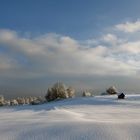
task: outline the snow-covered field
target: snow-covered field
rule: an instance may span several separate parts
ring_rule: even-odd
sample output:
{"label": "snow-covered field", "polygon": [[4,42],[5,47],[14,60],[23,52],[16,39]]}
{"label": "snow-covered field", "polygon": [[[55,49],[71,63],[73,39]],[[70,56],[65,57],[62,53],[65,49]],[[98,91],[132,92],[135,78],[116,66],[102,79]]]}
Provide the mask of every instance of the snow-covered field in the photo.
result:
{"label": "snow-covered field", "polygon": [[126,100],[117,100],[115,96],[102,96],[81,98],[69,99],[50,103],[36,106],[27,106],[5,107],[0,107],[0,140],[140,140],[140,95],[127,95]]}

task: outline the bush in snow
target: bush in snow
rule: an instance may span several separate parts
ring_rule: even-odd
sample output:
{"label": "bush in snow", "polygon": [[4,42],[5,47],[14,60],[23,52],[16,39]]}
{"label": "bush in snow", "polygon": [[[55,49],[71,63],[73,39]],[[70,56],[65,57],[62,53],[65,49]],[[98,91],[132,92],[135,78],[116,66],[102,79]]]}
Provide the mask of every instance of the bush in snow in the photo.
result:
{"label": "bush in snow", "polygon": [[38,105],[43,103],[38,100],[35,100],[31,102],[31,105]]}
{"label": "bush in snow", "polygon": [[11,104],[10,105],[10,100],[5,100],[4,103],[5,106],[10,106]]}
{"label": "bush in snow", "polygon": [[59,82],[55,84],[54,84],[52,88],[48,88],[48,89],[47,93],[45,97],[47,101],[50,101],[58,99],[62,99],[74,97],[75,93],[75,90],[70,87],[68,89],[63,83]]}
{"label": "bush in snow", "polygon": [[87,91],[84,91],[82,96],[85,97],[89,97],[93,95],[89,92]]}
{"label": "bush in snow", "polygon": [[4,96],[2,95],[0,95],[0,101],[3,102],[4,100]]}
{"label": "bush in snow", "polygon": [[17,101],[19,105],[21,105],[25,104],[25,99],[23,98],[19,98],[19,97],[15,100]]}
{"label": "bush in snow", "polygon": [[29,100],[30,99],[26,97],[25,99],[24,97],[25,103],[26,104],[30,104]]}
{"label": "bush in snow", "polygon": [[4,102],[1,102],[0,100],[0,106],[4,106]]}
{"label": "bush in snow", "polygon": [[0,96],[0,106],[7,106],[22,105],[27,105],[32,104],[30,105],[37,104],[41,104],[45,102],[45,99],[40,96],[38,97],[17,97],[16,99],[6,100],[4,98],[1,94]]}
{"label": "bush in snow", "polygon": [[107,93],[111,95],[116,94],[117,94],[117,88],[116,90],[115,86],[112,86],[106,90]]}
{"label": "bush in snow", "polygon": [[69,98],[71,98],[75,97],[75,90],[71,87],[70,86],[67,90]]}
{"label": "bush in snow", "polygon": [[40,96],[36,98],[38,99],[37,100],[41,102],[42,103],[46,102],[44,101],[46,100],[42,97]]}
{"label": "bush in snow", "polygon": [[2,95],[0,95],[0,106],[3,106],[4,104],[4,96]]}
{"label": "bush in snow", "polygon": [[29,103],[32,105],[36,105],[43,104],[45,101],[45,99],[40,96],[38,97],[33,98],[33,100]]}
{"label": "bush in snow", "polygon": [[18,105],[18,103],[16,99],[13,99],[10,101],[10,105],[14,106],[12,105]]}

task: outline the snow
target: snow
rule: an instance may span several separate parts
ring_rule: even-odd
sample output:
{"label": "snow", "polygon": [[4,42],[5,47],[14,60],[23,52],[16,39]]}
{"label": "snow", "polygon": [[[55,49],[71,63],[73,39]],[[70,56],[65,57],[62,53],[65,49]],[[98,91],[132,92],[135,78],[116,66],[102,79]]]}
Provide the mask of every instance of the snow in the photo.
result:
{"label": "snow", "polygon": [[84,97],[72,99],[68,99],[55,102],[51,102],[47,104],[32,106],[26,105],[28,106],[3,107],[0,108],[0,140],[140,140],[140,95],[127,95],[125,100],[117,100],[115,96],[104,96],[88,97]]}

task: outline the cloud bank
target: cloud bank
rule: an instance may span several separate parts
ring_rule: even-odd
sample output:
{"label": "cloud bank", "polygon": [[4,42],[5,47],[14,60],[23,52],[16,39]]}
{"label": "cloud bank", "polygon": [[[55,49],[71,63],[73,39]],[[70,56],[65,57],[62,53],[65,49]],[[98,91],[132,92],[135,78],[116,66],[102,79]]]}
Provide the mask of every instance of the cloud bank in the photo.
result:
{"label": "cloud bank", "polygon": [[[114,32],[105,34],[97,39],[90,39],[83,41],[76,40],[68,36],[65,36],[53,33],[28,38],[20,35],[15,31],[4,29],[0,29],[0,72],[1,82],[8,79],[31,80],[45,78],[53,78],[57,77],[66,78],[64,77],[70,78],[74,80],[78,77],[99,77],[104,76],[110,77],[117,76],[138,78],[140,71],[140,40],[128,40],[125,36],[120,38],[119,39],[119,35]],[[135,32],[139,30],[139,21],[132,23],[128,22],[121,24],[115,25],[114,28],[117,28],[118,31],[131,32]],[[133,38],[135,38],[135,34],[133,34]]]}

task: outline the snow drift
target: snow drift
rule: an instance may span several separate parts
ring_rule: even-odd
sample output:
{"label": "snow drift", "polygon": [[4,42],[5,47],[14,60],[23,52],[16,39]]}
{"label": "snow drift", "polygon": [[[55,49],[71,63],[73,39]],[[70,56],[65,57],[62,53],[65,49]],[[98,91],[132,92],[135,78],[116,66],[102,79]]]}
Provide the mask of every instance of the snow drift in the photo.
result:
{"label": "snow drift", "polygon": [[125,100],[117,100],[115,96],[106,96],[88,97],[82,98],[68,99],[64,100],[36,106],[30,106],[28,105],[24,106],[8,107],[4,107],[0,108],[0,140],[140,140],[140,134],[139,132],[140,128],[140,95],[127,95]]}

